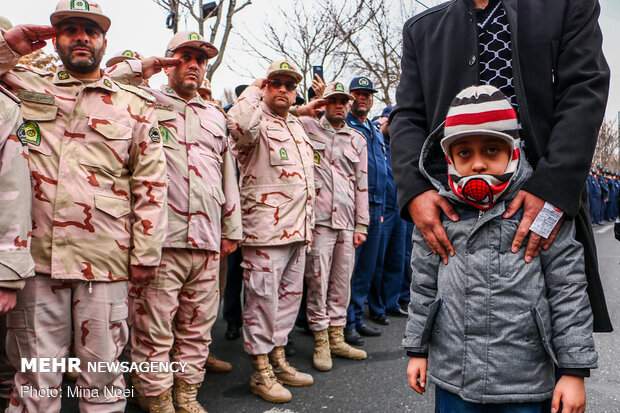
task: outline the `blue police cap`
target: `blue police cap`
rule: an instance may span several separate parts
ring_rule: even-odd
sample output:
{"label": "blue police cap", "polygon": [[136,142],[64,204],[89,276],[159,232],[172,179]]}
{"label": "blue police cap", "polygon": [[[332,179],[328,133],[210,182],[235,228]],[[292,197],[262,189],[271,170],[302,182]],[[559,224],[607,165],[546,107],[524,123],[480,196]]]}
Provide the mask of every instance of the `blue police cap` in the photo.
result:
{"label": "blue police cap", "polygon": [[366,90],[372,93],[374,93],[379,92],[373,88],[373,84],[371,80],[367,77],[361,76],[362,77],[357,77],[353,78],[351,82],[350,81],[349,91],[358,90]]}
{"label": "blue police cap", "polygon": [[380,116],[383,117],[389,117],[390,114],[394,107],[395,106],[390,105],[390,106],[385,107],[382,112]]}

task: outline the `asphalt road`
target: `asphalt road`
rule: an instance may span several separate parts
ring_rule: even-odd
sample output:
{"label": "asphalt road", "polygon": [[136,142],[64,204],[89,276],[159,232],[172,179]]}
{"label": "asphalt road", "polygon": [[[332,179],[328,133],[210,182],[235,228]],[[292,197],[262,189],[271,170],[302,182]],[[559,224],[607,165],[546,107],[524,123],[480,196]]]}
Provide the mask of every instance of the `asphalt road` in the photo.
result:
{"label": "asphalt road", "polygon": [[[300,370],[313,374],[315,383],[309,388],[290,388],[294,398],[291,402],[281,405],[268,403],[249,393],[249,377],[251,373],[251,366],[248,356],[242,351],[242,340],[228,341],[224,338],[225,323],[219,318],[214,328],[211,351],[219,357],[232,363],[234,371],[224,375],[208,374],[199,393],[199,399],[210,413],[264,413],[339,412],[354,413],[433,412],[434,394],[432,387],[424,396],[420,396],[408,387],[406,377],[407,359],[400,346],[405,327],[405,319],[391,317],[391,326],[381,327],[383,334],[376,338],[367,338],[364,348],[369,354],[368,360],[358,361],[335,359],[332,372],[316,372],[312,366],[313,339],[296,328],[292,335],[297,353],[288,360]],[[588,413],[620,413],[620,243],[613,238],[613,223],[594,228],[598,245],[600,269],[607,297],[607,303],[616,328],[615,333],[595,335],[599,359],[599,367],[586,382],[588,397]],[[77,412],[76,400],[67,400],[63,405],[63,413]],[[126,412],[140,412],[138,408],[128,405]]]}

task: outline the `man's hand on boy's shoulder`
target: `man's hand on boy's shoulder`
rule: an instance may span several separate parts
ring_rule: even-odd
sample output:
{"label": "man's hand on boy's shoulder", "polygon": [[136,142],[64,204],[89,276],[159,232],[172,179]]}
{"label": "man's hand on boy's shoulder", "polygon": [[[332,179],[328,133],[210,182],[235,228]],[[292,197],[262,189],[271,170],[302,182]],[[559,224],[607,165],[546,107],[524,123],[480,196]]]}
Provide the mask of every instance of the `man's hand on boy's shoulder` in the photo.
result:
{"label": "man's hand on boy's shoulder", "polygon": [[408,205],[408,211],[415,225],[420,231],[426,242],[434,254],[439,254],[442,258],[444,264],[448,264],[448,254],[454,257],[454,248],[449,240],[440,220],[440,209],[453,221],[458,221],[459,217],[452,205],[435,190],[428,190],[413,198]]}
{"label": "man's hand on boy's shoulder", "polygon": [[586,402],[586,393],[584,379],[583,377],[565,375],[560,378],[556,385],[553,396],[551,408],[551,412],[554,413],[559,412],[560,402],[562,403],[562,413],[581,413],[585,412]]}
{"label": "man's hand on boy's shoulder", "polygon": [[563,215],[559,220],[547,238],[541,236],[530,230],[531,226],[534,222],[545,205],[546,201],[539,197],[526,191],[521,190],[509,205],[506,210],[503,217],[508,218],[512,217],[517,211],[523,207],[523,216],[512,243],[511,251],[515,253],[519,251],[525,239],[529,236],[526,248],[525,257],[525,262],[530,263],[534,257],[537,257],[542,249],[548,249],[555,239],[563,221]]}

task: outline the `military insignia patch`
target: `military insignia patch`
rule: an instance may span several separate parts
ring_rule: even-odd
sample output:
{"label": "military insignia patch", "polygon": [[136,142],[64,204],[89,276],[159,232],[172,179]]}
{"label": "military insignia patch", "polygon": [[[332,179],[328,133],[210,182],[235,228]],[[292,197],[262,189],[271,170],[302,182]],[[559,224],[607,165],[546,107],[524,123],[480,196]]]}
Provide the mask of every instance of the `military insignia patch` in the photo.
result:
{"label": "military insignia patch", "polygon": [[334,88],[335,91],[340,92],[345,92],[344,87],[341,83],[337,83]]}
{"label": "military insignia patch", "polygon": [[321,155],[317,152],[315,150],[314,155],[314,163],[319,164],[320,164],[321,159]]}
{"label": "military insignia patch", "polygon": [[174,90],[170,87],[166,87],[166,89],[165,89],[167,93],[174,93]]}
{"label": "military insignia patch", "polygon": [[200,39],[200,37],[198,33],[192,32],[189,36],[189,40],[194,41],[199,41]]}
{"label": "military insignia patch", "polygon": [[161,137],[160,133],[158,129],[154,127],[152,127],[149,132],[149,136],[153,142],[158,143],[162,142],[161,141]]}
{"label": "military insignia patch", "polygon": [[66,80],[70,77],[68,72],[64,71],[62,71],[58,72],[58,75],[57,75],[60,80]]}
{"label": "military insignia patch", "polygon": [[104,79],[103,83],[105,87],[112,88],[112,84],[110,80],[108,79]]}
{"label": "military insignia patch", "polygon": [[362,86],[368,86],[369,84],[369,80],[366,78],[360,78],[359,81],[359,85]]}
{"label": "military insignia patch", "polygon": [[281,160],[287,160],[289,159],[288,154],[285,148],[281,148],[279,152]]}
{"label": "military insignia patch", "polygon": [[286,62],[282,62],[280,65],[280,69],[291,69],[290,65]]}
{"label": "military insignia patch", "polygon": [[169,141],[169,130],[164,126],[160,126],[159,129],[160,136],[162,140],[163,143],[168,143]]}
{"label": "military insignia patch", "polygon": [[34,146],[39,146],[41,141],[41,135],[39,127],[36,121],[26,121],[18,128],[17,135],[23,145],[30,144]]}
{"label": "military insignia patch", "polygon": [[122,54],[122,56],[128,57],[133,59],[134,55],[133,51],[129,50],[125,50]]}
{"label": "military insignia patch", "polygon": [[70,6],[71,10],[79,10],[88,11],[89,9],[89,5],[87,1],[85,0],[72,0]]}

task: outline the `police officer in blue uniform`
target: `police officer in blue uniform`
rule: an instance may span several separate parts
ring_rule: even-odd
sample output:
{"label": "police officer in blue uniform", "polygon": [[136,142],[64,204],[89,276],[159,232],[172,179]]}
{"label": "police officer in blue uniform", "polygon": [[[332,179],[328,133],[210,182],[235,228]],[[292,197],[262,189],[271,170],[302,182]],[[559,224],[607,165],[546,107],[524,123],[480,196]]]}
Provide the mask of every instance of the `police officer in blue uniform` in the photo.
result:
{"label": "police officer in blue uniform", "polygon": [[596,224],[597,213],[599,206],[599,199],[601,195],[601,191],[598,182],[594,169],[591,169],[586,182],[587,190],[588,194],[590,218],[592,224]]}
{"label": "police officer in blue uniform", "polygon": [[376,272],[376,264],[379,255],[386,189],[387,170],[386,165],[386,152],[383,137],[377,126],[368,119],[368,115],[373,104],[373,94],[377,92],[373,87],[372,82],[368,77],[355,77],[350,83],[349,92],[355,97],[349,114],[346,119],[347,124],[358,131],[366,138],[368,155],[368,181],[369,213],[370,219],[367,238],[366,242],[356,249],[356,264],[351,283],[351,298],[347,313],[347,325],[345,329],[345,339],[347,343],[354,345],[364,345],[364,340],[362,336],[377,336],[381,334],[381,330],[365,325],[362,316],[365,303]]}
{"label": "police officer in blue uniform", "polygon": [[378,125],[383,135],[386,149],[386,168],[387,172],[386,187],[386,198],[383,217],[381,243],[376,272],[368,298],[370,317],[376,323],[386,325],[390,323],[387,315],[402,317],[408,314],[400,309],[399,301],[403,280],[405,260],[405,237],[406,223],[400,218],[397,197],[397,190],[393,176],[389,146],[390,138],[387,126],[387,119],[393,107],[388,105],[383,111],[379,118]]}
{"label": "police officer in blue uniform", "polygon": [[603,171],[601,171],[601,175],[599,175],[598,182],[601,189],[601,194],[597,218],[596,223],[601,225],[604,218],[604,214],[606,209],[606,205],[608,200],[609,187],[606,178],[602,175]]}

